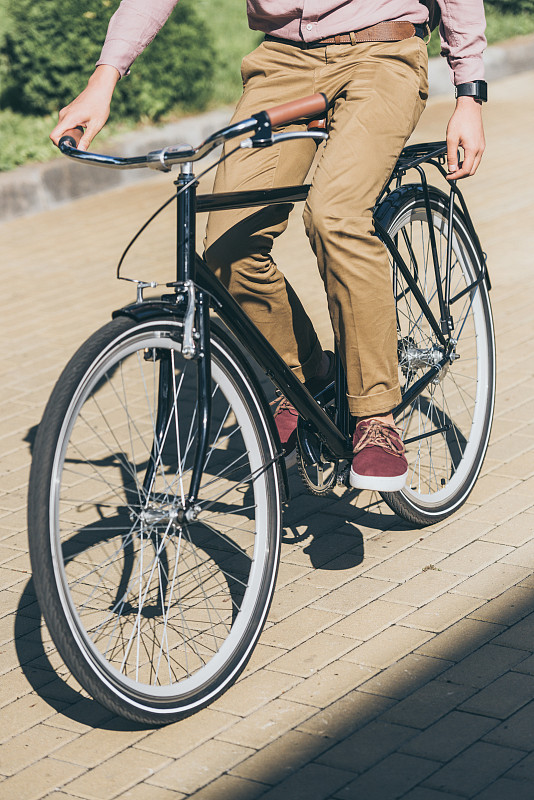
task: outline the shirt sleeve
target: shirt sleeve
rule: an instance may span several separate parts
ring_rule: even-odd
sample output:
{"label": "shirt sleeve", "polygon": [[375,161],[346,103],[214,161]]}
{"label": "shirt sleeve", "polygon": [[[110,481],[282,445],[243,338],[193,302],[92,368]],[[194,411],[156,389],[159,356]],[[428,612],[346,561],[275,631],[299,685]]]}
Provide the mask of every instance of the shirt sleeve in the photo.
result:
{"label": "shirt sleeve", "polygon": [[154,38],[167,20],[179,0],[122,0],[119,7],[110,20],[105,41],[98,61],[95,66],[104,64],[114,66],[119,72],[122,77],[127,74],[133,62]]}
{"label": "shirt sleeve", "polygon": [[482,80],[484,76],[484,66],[482,56],[487,44],[485,34],[486,23],[484,9],[483,0],[437,0],[441,9],[440,35],[442,48],[441,52],[447,59],[452,75],[454,85],[477,80]]}

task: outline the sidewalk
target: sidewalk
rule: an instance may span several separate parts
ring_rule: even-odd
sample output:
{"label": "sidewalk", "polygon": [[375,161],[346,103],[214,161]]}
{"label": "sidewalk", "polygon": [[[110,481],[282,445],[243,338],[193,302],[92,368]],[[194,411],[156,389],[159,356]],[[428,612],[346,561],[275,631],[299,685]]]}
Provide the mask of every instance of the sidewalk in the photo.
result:
{"label": "sidewalk", "polygon": [[[534,787],[534,366],[530,358],[534,336],[533,212],[534,206],[532,123],[534,116],[534,72],[525,72],[494,84],[485,115],[489,149],[478,176],[464,188],[489,261],[498,346],[498,391],[495,426],[483,474],[467,504],[447,522],[422,530],[410,530],[373,495],[348,493],[322,500],[306,495],[293,474],[294,497],[287,511],[280,574],[270,619],[245,674],[220,700],[190,719],[159,730],[141,729],[116,718],[87,697],[66,671],[48,637],[35,602],[27,553],[25,509],[31,440],[54,382],[73,350],[119,306],[133,298],[132,286],[112,279],[118,257],[134,231],[172,191],[172,178],[162,175],[0,226],[0,258],[4,266],[0,400],[0,707],[0,800],[181,800],[248,800],[353,799],[454,800],[532,800]],[[277,257],[313,315],[325,344],[330,336],[322,291],[297,211],[277,248]],[[173,270],[173,224],[164,211],[126,266],[126,273],[165,279]],[[417,133],[418,140],[441,140],[452,102],[435,99],[425,113]]]}

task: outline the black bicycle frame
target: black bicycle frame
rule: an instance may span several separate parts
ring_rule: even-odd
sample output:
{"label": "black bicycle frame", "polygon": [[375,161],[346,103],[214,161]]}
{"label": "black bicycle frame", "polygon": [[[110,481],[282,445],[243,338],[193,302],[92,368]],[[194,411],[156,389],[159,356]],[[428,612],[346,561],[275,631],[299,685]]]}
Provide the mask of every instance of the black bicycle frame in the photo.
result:
{"label": "black bicycle frame", "polygon": [[[350,420],[345,391],[345,376],[337,358],[336,399],[338,403],[337,426],[296,376],[195,251],[196,213],[278,204],[292,204],[306,199],[310,186],[304,185],[264,190],[254,190],[197,196],[195,183],[188,164],[184,164],[177,182],[177,266],[176,283],[168,284],[175,288],[177,303],[184,294],[184,287],[193,285],[195,293],[195,357],[198,367],[198,394],[199,398],[198,441],[188,502],[191,507],[196,502],[209,442],[211,386],[209,311],[210,305],[303,418],[310,424],[335,459],[351,459]],[[399,271],[444,350],[444,357],[406,391],[401,402],[393,411],[394,417],[412,404],[449,361],[452,350],[451,335],[453,328],[450,306],[487,277],[484,257],[462,196],[454,183],[450,190],[449,213],[449,235],[444,292],[442,285],[433,226],[429,225],[441,320],[436,319],[418,286],[415,278],[389,234],[376,222],[376,232],[388,249]],[[476,245],[481,269],[474,282],[454,298],[450,299],[450,282],[452,255],[452,236],[456,196],[460,201],[466,223]],[[416,168],[420,172],[427,214],[432,219],[426,174],[419,165],[424,162],[431,163],[446,175],[435,157],[443,157],[443,144],[410,163],[398,166],[391,179],[399,180],[408,168]],[[162,412],[156,433],[157,439],[167,416]],[[162,400],[167,408],[168,398],[163,392]]]}

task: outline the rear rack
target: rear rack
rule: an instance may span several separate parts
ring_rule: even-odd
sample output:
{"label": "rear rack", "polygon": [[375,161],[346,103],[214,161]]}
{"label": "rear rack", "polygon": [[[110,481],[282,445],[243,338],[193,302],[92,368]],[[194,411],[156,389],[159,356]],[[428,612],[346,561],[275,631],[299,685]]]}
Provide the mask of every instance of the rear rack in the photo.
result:
{"label": "rear rack", "polygon": [[447,151],[447,144],[445,141],[411,145],[403,149],[395,167],[393,174],[395,176],[408,170],[416,167],[423,163],[436,159],[442,164],[445,162],[445,158]]}

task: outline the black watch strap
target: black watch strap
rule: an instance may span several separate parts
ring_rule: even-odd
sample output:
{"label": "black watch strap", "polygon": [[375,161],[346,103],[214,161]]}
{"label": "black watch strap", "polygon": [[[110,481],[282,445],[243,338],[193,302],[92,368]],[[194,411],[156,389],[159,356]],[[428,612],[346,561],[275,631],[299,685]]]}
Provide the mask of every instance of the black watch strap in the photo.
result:
{"label": "black watch strap", "polygon": [[487,102],[488,97],[487,90],[487,85],[486,81],[479,80],[460,84],[455,87],[456,98],[463,96],[469,96],[482,102]]}

